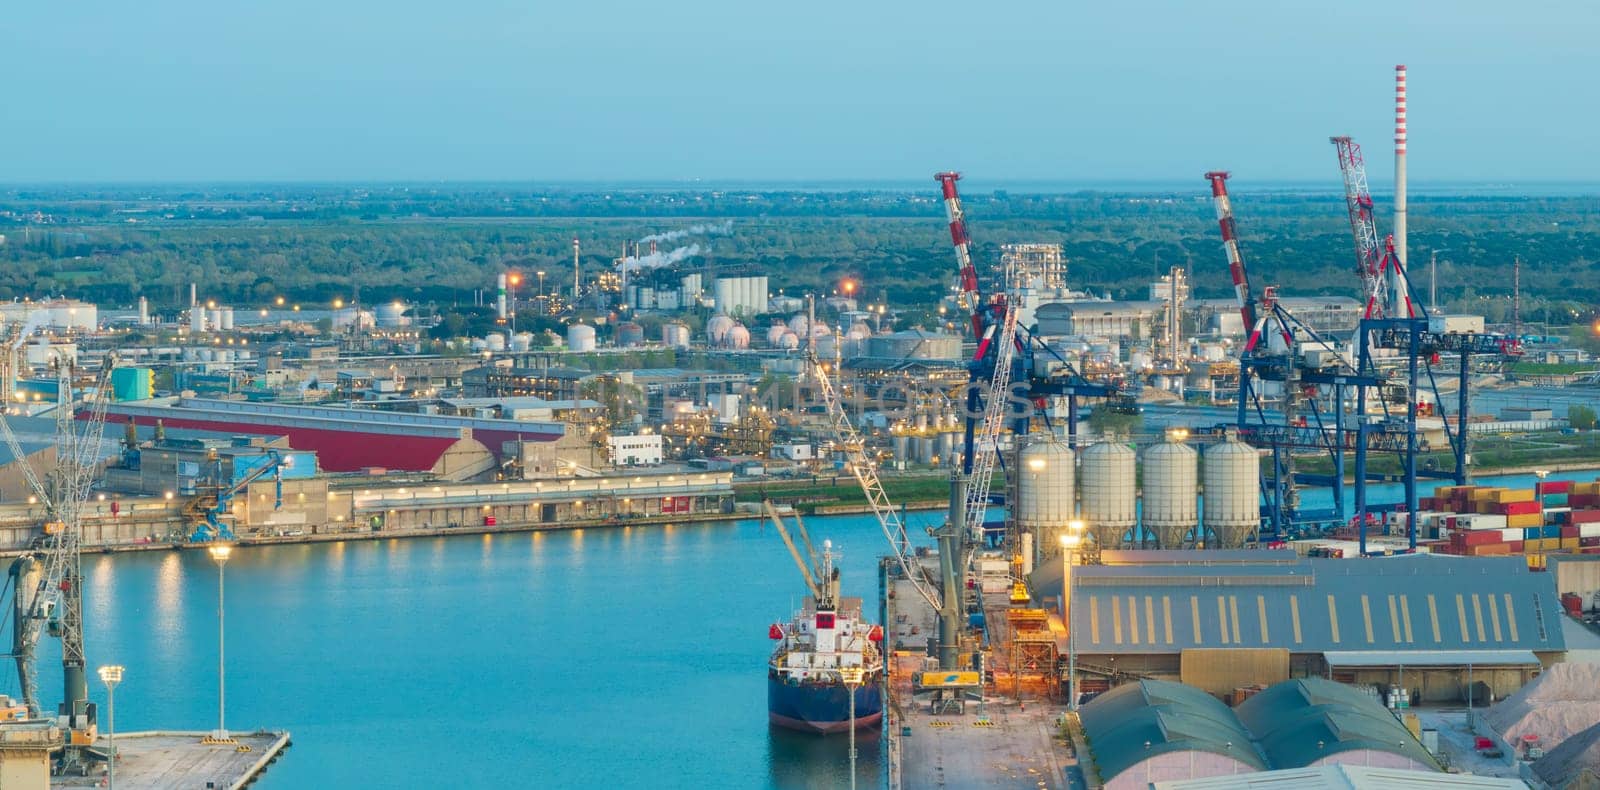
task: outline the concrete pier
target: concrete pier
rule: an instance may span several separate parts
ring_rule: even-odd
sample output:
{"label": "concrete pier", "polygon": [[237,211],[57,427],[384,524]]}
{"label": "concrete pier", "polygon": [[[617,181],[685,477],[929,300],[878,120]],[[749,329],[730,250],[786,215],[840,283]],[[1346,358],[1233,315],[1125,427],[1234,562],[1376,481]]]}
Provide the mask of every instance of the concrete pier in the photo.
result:
{"label": "concrete pier", "polygon": [[[208,733],[175,731],[116,733],[115,742],[119,756],[115,768],[115,783],[117,788],[213,788],[217,790],[234,790],[245,787],[266,771],[268,767],[290,744],[290,734],[286,732],[233,733],[233,743],[213,743],[206,740]],[[73,776],[53,777],[51,788],[90,788],[103,786],[104,769],[87,777]],[[95,746],[104,749],[109,744],[103,734]]]}

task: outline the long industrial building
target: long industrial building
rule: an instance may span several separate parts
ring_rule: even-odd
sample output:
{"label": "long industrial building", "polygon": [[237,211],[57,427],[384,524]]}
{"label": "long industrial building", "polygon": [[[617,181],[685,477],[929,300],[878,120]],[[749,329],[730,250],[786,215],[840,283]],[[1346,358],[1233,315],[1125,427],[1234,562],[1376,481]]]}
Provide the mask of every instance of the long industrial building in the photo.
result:
{"label": "long industrial building", "polygon": [[[1407,556],[1361,561],[1301,558],[1287,551],[1241,550],[1237,551],[1104,551],[1101,565],[1071,565],[1070,634],[1060,653],[1073,652],[1086,690],[1138,678],[1178,679],[1220,696],[1250,684],[1308,677],[1409,689],[1416,701],[1457,701],[1471,682],[1487,683],[1500,696],[1518,689],[1547,665],[1564,659],[1566,647],[1554,578],[1528,570],[1521,558]],[[1033,590],[1060,590],[1063,565],[1059,560],[1046,563],[1033,574]]]}

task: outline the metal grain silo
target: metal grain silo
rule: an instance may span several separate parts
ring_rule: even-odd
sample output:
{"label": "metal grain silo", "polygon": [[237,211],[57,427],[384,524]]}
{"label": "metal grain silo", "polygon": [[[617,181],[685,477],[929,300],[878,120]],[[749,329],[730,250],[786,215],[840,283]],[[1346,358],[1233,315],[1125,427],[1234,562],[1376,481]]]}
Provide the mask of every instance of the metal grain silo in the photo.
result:
{"label": "metal grain silo", "polygon": [[1142,519],[1143,527],[1156,535],[1161,548],[1168,549],[1182,548],[1186,539],[1199,525],[1197,493],[1198,453],[1192,448],[1180,442],[1167,441],[1146,448],[1143,457],[1143,486]]}
{"label": "metal grain silo", "polygon": [[1125,537],[1137,524],[1135,479],[1136,475],[1136,454],[1129,446],[1118,442],[1102,441],[1082,451],[1081,516],[1100,548],[1114,549],[1122,546]]}
{"label": "metal grain silo", "polygon": [[1204,524],[1210,534],[1214,535],[1219,547],[1227,549],[1241,548],[1260,523],[1260,456],[1256,449],[1238,440],[1230,433],[1224,441],[1208,448],[1204,454],[1204,495],[1203,500]]}
{"label": "metal grain silo", "polygon": [[1075,517],[1074,491],[1075,475],[1075,454],[1067,444],[1052,437],[1047,437],[1029,444],[1020,452],[1015,520],[1019,528],[1034,533],[1040,556],[1054,556],[1060,553],[1059,535]]}

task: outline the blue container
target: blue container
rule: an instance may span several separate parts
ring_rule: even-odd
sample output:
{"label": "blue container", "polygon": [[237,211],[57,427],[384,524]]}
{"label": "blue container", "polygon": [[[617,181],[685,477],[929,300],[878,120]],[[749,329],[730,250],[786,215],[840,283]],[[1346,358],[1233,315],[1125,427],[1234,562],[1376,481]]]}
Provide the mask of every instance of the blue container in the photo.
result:
{"label": "blue container", "polygon": [[1561,538],[1561,528],[1559,524],[1556,525],[1548,525],[1543,527],[1541,533],[1543,538]]}
{"label": "blue container", "polygon": [[1533,540],[1540,539],[1542,532],[1541,528],[1535,527],[1523,529],[1523,540]]}

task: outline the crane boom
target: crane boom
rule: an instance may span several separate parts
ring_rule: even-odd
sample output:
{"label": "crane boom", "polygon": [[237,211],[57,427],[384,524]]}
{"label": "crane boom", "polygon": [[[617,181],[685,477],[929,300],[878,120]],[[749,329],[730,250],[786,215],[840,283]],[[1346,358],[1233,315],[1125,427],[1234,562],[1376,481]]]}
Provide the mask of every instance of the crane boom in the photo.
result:
{"label": "crane boom", "polygon": [[1247,333],[1252,331],[1257,322],[1257,306],[1248,281],[1248,273],[1238,247],[1236,227],[1226,186],[1230,173],[1223,171],[1210,171],[1203,176],[1212,184],[1213,198],[1238,306],[1242,317],[1242,325]]}
{"label": "crane boom", "polygon": [[1349,219],[1351,225],[1356,256],[1356,272],[1361,282],[1363,298],[1366,303],[1365,318],[1396,317],[1385,297],[1385,256],[1380,246],[1374,210],[1374,203],[1369,191],[1361,147],[1348,136],[1334,136],[1329,139],[1335,145],[1343,181]]}
{"label": "crane boom", "polygon": [[997,345],[990,347],[991,361],[994,366],[991,374],[982,422],[972,444],[972,466],[967,491],[966,512],[966,533],[969,539],[976,542],[981,540],[994,469],[998,454],[998,438],[1004,426],[1006,415],[1010,405],[1009,396],[1017,330],[1017,312],[1012,305],[1002,304],[999,308],[1002,314]]}
{"label": "crane boom", "polygon": [[956,184],[961,177],[959,172],[948,171],[935,174],[935,180],[940,183],[949,224],[951,238],[957,256],[958,272],[959,304],[973,313],[972,324],[974,339],[980,339],[983,331],[979,311],[981,297],[977,275],[970,252],[970,241]]}
{"label": "crane boom", "polygon": [[907,531],[899,513],[889,501],[877,472],[876,462],[866,455],[864,441],[849,417],[825,367],[813,355],[808,361],[825,402],[835,439],[846,455],[846,465],[861,487],[870,507],[906,577],[936,611],[942,608],[939,599],[927,582],[920,565],[914,561]]}

